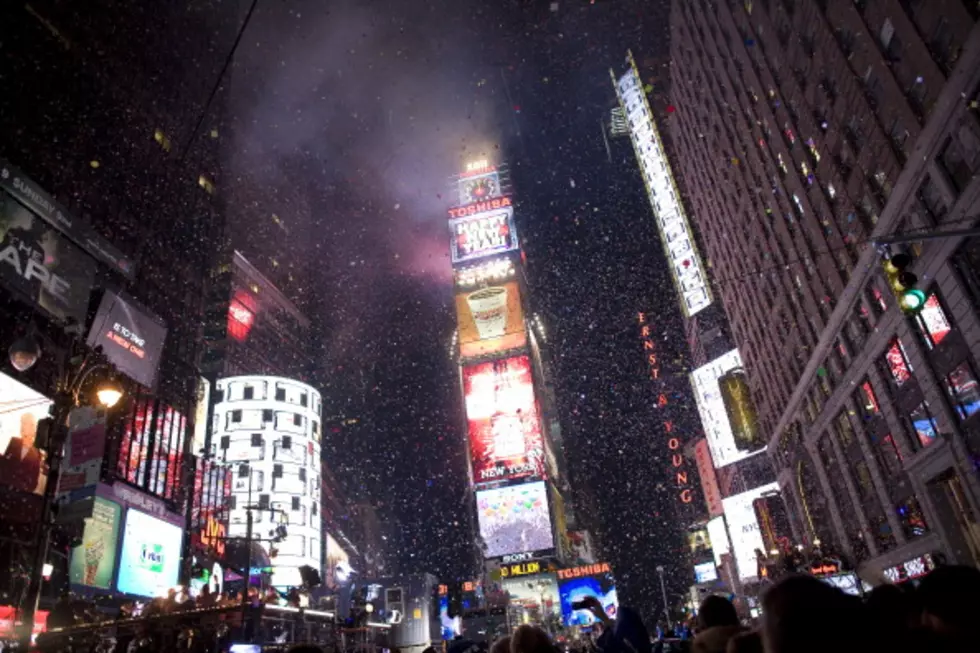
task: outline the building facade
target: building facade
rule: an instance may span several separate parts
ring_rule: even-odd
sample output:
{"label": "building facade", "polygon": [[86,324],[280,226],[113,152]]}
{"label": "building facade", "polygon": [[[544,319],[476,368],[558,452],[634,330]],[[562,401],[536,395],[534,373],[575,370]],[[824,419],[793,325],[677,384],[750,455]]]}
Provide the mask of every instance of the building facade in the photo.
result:
{"label": "building facade", "polygon": [[[217,382],[212,434],[217,459],[231,466],[233,480],[231,488],[229,538],[246,537],[248,511],[252,513],[252,539],[260,543],[271,559],[273,585],[282,589],[301,585],[300,567],[308,565],[322,575],[322,544],[323,536],[321,458],[321,395],[309,385],[286,378],[266,376],[240,376],[221,379]],[[285,526],[286,535],[276,532],[280,526]]]}
{"label": "building facade", "polygon": [[908,578],[938,559],[969,564],[980,562],[976,413],[980,407],[976,384],[978,343],[975,242],[956,236],[892,246],[911,255],[927,302],[913,318],[903,314],[882,275],[882,255],[872,241],[889,235],[968,228],[976,218],[980,140],[977,106],[980,89],[980,31],[976,3],[823,0],[767,2],[674,2],[671,15],[673,112],[667,123],[676,148],[675,164],[745,366],[745,380],[787,504],[793,540],[833,547],[870,580]]}

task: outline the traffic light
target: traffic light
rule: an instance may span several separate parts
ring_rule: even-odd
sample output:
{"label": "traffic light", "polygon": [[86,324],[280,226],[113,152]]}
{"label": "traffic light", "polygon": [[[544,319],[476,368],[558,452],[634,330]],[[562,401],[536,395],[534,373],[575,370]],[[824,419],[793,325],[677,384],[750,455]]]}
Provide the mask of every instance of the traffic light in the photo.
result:
{"label": "traffic light", "polygon": [[902,311],[908,314],[914,314],[920,311],[926,302],[925,293],[915,287],[918,282],[918,276],[907,269],[911,264],[913,259],[909,254],[903,252],[887,255],[883,263],[883,267],[887,281]]}

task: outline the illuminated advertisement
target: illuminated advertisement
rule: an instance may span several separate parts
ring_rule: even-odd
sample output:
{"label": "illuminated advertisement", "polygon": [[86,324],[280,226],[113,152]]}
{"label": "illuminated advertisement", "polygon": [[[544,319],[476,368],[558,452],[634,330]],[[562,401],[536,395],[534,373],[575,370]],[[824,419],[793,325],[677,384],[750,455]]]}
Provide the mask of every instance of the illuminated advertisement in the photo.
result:
{"label": "illuminated advertisement", "polygon": [[519,356],[464,367],[462,372],[470,448],[474,479],[477,484],[531,476],[544,477],[544,453],[541,426],[535,401],[530,360],[528,356]]}
{"label": "illuminated advertisement", "polygon": [[199,550],[207,553],[213,558],[220,560],[224,558],[226,551],[229,517],[227,508],[231,494],[231,482],[232,470],[212,460],[197,458],[195,462],[194,493],[192,498],[190,532],[192,544]]}
{"label": "illuminated advertisement", "polygon": [[709,534],[706,527],[687,531],[687,539],[689,551],[693,558],[698,558],[705,557],[711,553],[711,542]]}
{"label": "illuminated advertisement", "polygon": [[142,385],[151,389],[154,385],[161,354],[168,330],[162,321],[135,307],[132,301],[112,291],[106,291],[102,299],[86,343],[92,347],[101,346],[105,355],[117,369]]}
{"label": "illuminated advertisement", "polygon": [[[558,585],[554,574],[550,573],[537,574],[533,579],[527,578],[504,578],[501,584],[501,589],[508,594],[510,608],[517,607],[529,612],[536,612],[540,615],[553,615],[557,618],[561,606]],[[522,620],[519,615],[518,620]]]}
{"label": "illuminated advertisement", "polygon": [[134,509],[128,509],[126,517],[117,584],[118,592],[140,596],[160,596],[177,583],[180,566],[183,531],[180,527]]}
{"label": "illuminated advertisement", "polygon": [[238,290],[230,301],[227,324],[228,332],[230,337],[240,342],[245,342],[254,324],[256,311],[253,298],[245,292]]}
{"label": "illuminated advertisement", "polygon": [[516,553],[554,549],[554,543],[545,481],[527,483],[478,491],[476,497],[480,534],[486,546],[485,558],[494,558]]}
{"label": "illuminated advertisement", "polygon": [[138,397],[132,402],[130,412],[124,424],[117,463],[117,473],[131,483],[152,493],[169,499],[175,497],[179,487],[186,423],[186,418],[171,407],[158,400],[146,396]]}
{"label": "illuminated advertisement", "polygon": [[501,186],[498,172],[487,166],[479,171],[474,171],[464,174],[458,184],[460,204],[465,205],[480,202],[501,196]]}
{"label": "illuminated advertisement", "polygon": [[694,565],[695,578],[695,582],[699,584],[714,581],[718,579],[717,567],[713,561],[709,561]]}
{"label": "illuminated advertisement", "polygon": [[695,459],[709,515],[713,517],[723,514],[723,509],[721,501],[721,494],[707,439],[702,438],[695,444]]}
{"label": "illuminated advertisement", "polygon": [[91,517],[85,519],[81,545],[72,549],[69,571],[70,583],[105,590],[110,590],[116,561],[118,536],[122,510],[119,504],[104,498],[95,496]]}
{"label": "illuminated advertisement", "polygon": [[56,228],[43,220],[9,194],[0,189],[0,284],[23,299],[41,308],[59,320],[73,319],[77,323],[84,325],[96,267],[95,262],[61,235]]}
{"label": "illuminated advertisement", "polygon": [[730,548],[729,539],[726,530],[726,524],[723,516],[719,516],[709,520],[707,527],[710,540],[712,543],[712,551],[714,555],[716,565],[721,565],[721,556],[730,552]]}
{"label": "illuminated advertisement", "polygon": [[764,551],[769,552],[776,550],[783,551],[788,550],[792,545],[792,536],[788,515],[783,498],[778,494],[771,494],[757,498],[753,502],[753,508],[755,512],[764,544]]}
{"label": "illuminated advertisement", "polygon": [[326,566],[324,578],[324,583],[327,588],[335,590],[344,582],[349,578],[351,567],[348,553],[342,548],[333,536],[328,533],[326,535]]}
{"label": "illuminated advertisement", "polygon": [[48,416],[51,400],[27,386],[0,372],[0,396],[2,400],[0,417],[0,486],[27,493],[43,494],[47,476],[47,468],[44,452],[34,446],[38,422]]}
{"label": "illuminated advertisement", "polygon": [[694,239],[672,175],[670,166],[648,103],[639,72],[630,52],[628,56],[630,70],[616,81],[615,72],[611,72],[620,103],[627,117],[634,149],[641,168],[658,228],[667,256],[677,292],[683,298],[682,306],[685,316],[690,317],[709,305],[712,299]]}
{"label": "illuminated advertisement", "polygon": [[739,368],[731,370],[718,379],[719,387],[731,428],[735,444],[738,449],[750,451],[759,449],[766,446],[758,427],[756,411],[750,393],[747,377],[744,369]]}
{"label": "illuminated advertisement", "polygon": [[739,575],[742,580],[756,579],[758,572],[756,554],[756,550],[765,551],[765,545],[753,504],[756,499],[767,494],[779,493],[778,483],[772,483],[737,495],[723,499],[724,510]]}
{"label": "illuminated advertisement", "polygon": [[711,458],[716,468],[724,467],[747,457],[754,451],[740,449],[735,438],[719,382],[728,372],[742,367],[742,360],[737,348],[692,371],[691,377],[696,403],[711,453]]}
{"label": "illuminated advertisement", "polygon": [[517,281],[510,281],[505,283],[457,294],[455,299],[458,322],[460,351],[463,358],[483,356],[501,351],[524,346],[527,342],[519,287]]}
{"label": "illuminated advertisement", "polygon": [[451,236],[450,242],[452,263],[457,263],[495,254],[516,250],[518,246],[517,233],[511,206],[470,216],[450,219],[449,224]]}
{"label": "illuminated advertisement", "polygon": [[456,290],[474,290],[479,287],[499,284],[514,278],[516,273],[514,262],[510,256],[506,255],[488,259],[458,267],[454,269],[454,276]]}
{"label": "illuminated advertisement", "polygon": [[601,563],[570,569],[558,570],[559,592],[563,617],[565,625],[588,625],[594,623],[596,617],[588,610],[575,610],[573,604],[588,597],[594,597],[600,602],[610,618],[615,619],[618,611],[618,600],[614,578],[609,563]]}

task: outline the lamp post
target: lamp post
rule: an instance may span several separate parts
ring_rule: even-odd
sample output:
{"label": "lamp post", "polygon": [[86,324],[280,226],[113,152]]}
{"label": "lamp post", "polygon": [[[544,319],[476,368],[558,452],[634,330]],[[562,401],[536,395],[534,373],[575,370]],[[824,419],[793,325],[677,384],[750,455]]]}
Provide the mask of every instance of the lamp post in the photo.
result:
{"label": "lamp post", "polygon": [[664,579],[664,568],[661,564],[655,568],[659,575],[664,605],[664,613],[667,623],[668,628],[672,630],[672,623],[669,610],[667,596]]}
{"label": "lamp post", "polygon": [[[52,510],[57,490],[61,463],[68,432],[68,421],[71,411],[83,403],[83,391],[88,380],[97,370],[106,373],[108,377],[95,390],[94,394],[100,406],[106,410],[115,406],[123,396],[123,389],[114,379],[115,374],[112,365],[105,360],[100,348],[90,349],[73,337],[67,350],[59,359],[55,394],[45,437],[37,439],[36,446],[46,451],[49,471],[42,499],[39,522],[34,544],[34,552],[28,586],[21,602],[19,642],[24,651],[29,647],[37,609],[43,584],[53,517]],[[15,340],[8,350],[10,363],[19,373],[31,369],[42,355],[41,346],[32,334]]]}

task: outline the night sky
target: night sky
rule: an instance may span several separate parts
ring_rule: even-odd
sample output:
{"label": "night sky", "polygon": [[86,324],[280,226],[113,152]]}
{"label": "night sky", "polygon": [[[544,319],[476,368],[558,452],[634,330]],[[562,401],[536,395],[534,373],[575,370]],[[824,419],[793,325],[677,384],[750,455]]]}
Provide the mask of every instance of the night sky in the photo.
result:
{"label": "night sky", "polygon": [[[520,1],[440,0],[426,3],[392,0],[323,2],[294,0],[261,0],[231,70],[229,89],[236,144],[227,160],[238,183],[230,185],[229,212],[256,191],[281,200],[297,236],[293,256],[312,257],[308,275],[293,293],[325,335],[318,360],[324,385],[324,413],[356,418],[358,424],[329,432],[328,462],[346,485],[364,490],[382,509],[398,571],[431,571],[446,579],[470,572],[461,399],[448,349],[454,326],[445,214],[449,178],[465,160],[485,156],[510,165],[534,308],[541,315],[554,347],[560,413],[573,479],[591,486],[599,500],[603,544],[620,580],[621,599],[649,614],[660,608],[656,564],[666,565],[671,592],[680,593],[691,581],[678,553],[681,540],[671,504],[676,495],[664,487],[667,463],[636,321],[637,310],[653,313],[671,373],[684,373],[682,322],[629,140],[604,141],[600,125],[616,102],[608,68],[623,72],[626,49],[631,47],[655,93],[665,93],[668,3],[633,0]],[[678,403],[693,410],[693,398],[678,395]],[[699,428],[692,410],[688,430]]]}

